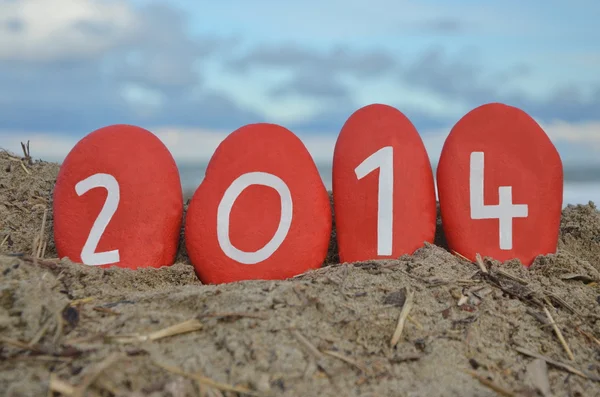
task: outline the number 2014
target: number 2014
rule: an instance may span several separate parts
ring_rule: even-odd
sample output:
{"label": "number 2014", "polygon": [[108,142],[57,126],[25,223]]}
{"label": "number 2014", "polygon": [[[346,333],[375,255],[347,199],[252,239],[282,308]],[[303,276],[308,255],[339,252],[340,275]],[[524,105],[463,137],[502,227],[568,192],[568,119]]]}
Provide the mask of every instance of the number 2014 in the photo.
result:
{"label": "number 2014", "polygon": [[[439,161],[435,180],[430,159],[419,134],[408,118],[394,107],[378,104],[366,106],[353,113],[341,129],[333,154],[333,204],[340,261],[345,262],[400,257],[434,241],[437,213],[436,185],[448,248],[474,260],[477,253],[503,260],[518,258],[528,267],[536,256],[556,251],[562,201],[563,172],[559,153],[539,125],[521,109],[493,102],[474,109],[458,121],[447,137]],[[283,279],[321,266],[328,252],[332,226],[330,199],[314,161],[298,137],[282,126],[263,123],[246,125],[230,134],[217,148],[207,168],[206,175],[190,201],[185,220],[184,238],[187,252],[199,278],[206,283],[232,282],[247,279]],[[173,264],[177,253],[183,216],[183,200],[177,167],[167,148],[152,133],[136,126],[114,125],[90,133],[75,146],[61,166],[54,194],[55,241],[59,255],[93,266],[158,267]],[[131,154],[130,146],[139,148]]]}

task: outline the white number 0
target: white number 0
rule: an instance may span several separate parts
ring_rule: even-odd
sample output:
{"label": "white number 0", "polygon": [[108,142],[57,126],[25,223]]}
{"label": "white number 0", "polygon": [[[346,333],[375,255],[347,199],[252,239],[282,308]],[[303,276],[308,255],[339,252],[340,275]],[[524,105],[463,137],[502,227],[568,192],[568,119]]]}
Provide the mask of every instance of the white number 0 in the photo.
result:
{"label": "white number 0", "polygon": [[470,193],[471,219],[499,219],[500,250],[511,250],[513,246],[513,218],[524,218],[528,217],[528,205],[524,204],[516,205],[512,204],[512,186],[502,186],[498,188],[499,192],[499,205],[484,205],[484,152],[472,152],[470,159]]}
{"label": "white number 0", "polygon": [[76,192],[80,196],[84,194],[93,188],[102,187],[108,191],[107,198],[102,209],[94,223],[87,240],[81,252],[81,258],[83,263],[94,266],[119,262],[120,259],[118,250],[103,252],[95,252],[100,239],[111,219],[117,209],[119,203],[120,195],[119,185],[117,181],[112,175],[99,173],[87,178],[79,182],[75,187]]}
{"label": "white number 0", "polygon": [[[271,256],[281,245],[285,239],[290,228],[292,220],[293,208],[291,193],[288,187],[282,179],[272,174],[261,172],[251,172],[242,175],[233,182],[226,191],[218,207],[217,214],[217,231],[218,243],[225,254],[230,258],[242,264],[255,264],[265,260]],[[254,252],[247,252],[240,250],[232,245],[229,234],[230,219],[230,215],[233,205],[241,193],[251,185],[260,185],[270,187],[276,190],[280,197],[281,207],[281,216],[277,231],[270,241],[262,248]]]}
{"label": "white number 0", "polygon": [[378,206],[377,229],[377,251],[378,255],[392,255],[393,226],[393,187],[394,183],[393,156],[393,147],[388,146],[380,149],[363,161],[360,165],[355,168],[356,177],[360,180],[378,168],[380,169],[378,185]]}

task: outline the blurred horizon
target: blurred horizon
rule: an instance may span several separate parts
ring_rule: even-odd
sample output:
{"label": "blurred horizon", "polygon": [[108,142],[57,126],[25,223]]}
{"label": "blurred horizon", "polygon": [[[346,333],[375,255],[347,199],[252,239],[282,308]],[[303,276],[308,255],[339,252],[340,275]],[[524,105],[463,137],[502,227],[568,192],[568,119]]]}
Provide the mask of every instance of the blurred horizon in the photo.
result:
{"label": "blurred horizon", "polygon": [[376,102],[396,107],[408,117],[420,133],[434,167],[444,141],[454,124],[469,111],[485,103],[500,102],[523,109],[540,124],[558,149],[565,167],[566,196],[585,202],[600,200],[600,133],[600,31],[597,27],[600,3],[592,0],[505,1],[375,0],[286,1],[198,0],[0,0],[0,147],[20,154],[20,142],[30,140],[34,157],[59,163],[80,138],[97,129],[112,124],[134,124],[155,133],[167,146],[179,164],[185,165],[184,190],[202,180],[194,172],[196,166],[200,174],[219,143],[231,132],[244,125],[261,122],[278,123],[295,133],[305,144],[321,170],[326,185],[336,137],[347,118],[357,109]]}

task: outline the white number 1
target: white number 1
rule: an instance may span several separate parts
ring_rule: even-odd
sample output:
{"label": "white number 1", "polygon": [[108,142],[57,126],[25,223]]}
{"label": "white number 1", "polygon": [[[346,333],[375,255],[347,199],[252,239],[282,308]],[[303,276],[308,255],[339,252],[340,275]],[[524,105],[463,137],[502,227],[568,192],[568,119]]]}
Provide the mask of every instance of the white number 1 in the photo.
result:
{"label": "white number 1", "polygon": [[115,212],[116,212],[120,198],[120,194],[119,185],[117,181],[112,175],[99,173],[91,176],[79,182],[75,187],[76,192],[80,196],[84,194],[93,188],[102,187],[106,189],[108,193],[103,207],[94,223],[87,240],[81,252],[81,259],[84,264],[95,266],[119,262],[120,258],[118,250],[103,252],[95,252],[101,237]]}
{"label": "white number 1", "polygon": [[512,203],[512,186],[502,186],[498,188],[499,192],[499,205],[484,205],[484,152],[472,152],[470,160],[470,195],[471,219],[499,219],[499,227],[500,249],[505,250],[511,250],[513,246],[513,218],[524,218],[528,217],[528,205],[524,204],[516,205]]}
{"label": "white number 1", "polygon": [[380,169],[378,185],[378,207],[377,230],[377,251],[378,255],[392,255],[393,226],[393,186],[394,182],[393,163],[393,147],[388,146],[380,149],[363,161],[360,165],[355,168],[356,177],[360,180],[378,168]]}

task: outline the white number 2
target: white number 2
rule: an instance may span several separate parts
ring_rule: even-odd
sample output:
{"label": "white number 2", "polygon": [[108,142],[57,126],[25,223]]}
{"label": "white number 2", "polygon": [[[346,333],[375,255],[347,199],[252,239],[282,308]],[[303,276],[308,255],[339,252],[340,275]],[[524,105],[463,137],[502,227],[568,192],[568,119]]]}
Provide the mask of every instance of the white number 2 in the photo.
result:
{"label": "white number 2", "polygon": [[364,160],[360,165],[355,168],[356,177],[360,180],[378,168],[380,169],[378,184],[378,204],[377,227],[377,251],[378,255],[392,255],[393,227],[393,188],[394,182],[393,155],[393,147],[388,146],[380,149]]}
{"label": "white number 2", "polygon": [[114,263],[119,262],[120,258],[118,250],[103,252],[95,252],[101,237],[115,212],[116,212],[120,198],[119,184],[113,176],[109,174],[97,173],[79,182],[75,187],[76,192],[80,196],[94,188],[102,187],[106,189],[108,193],[103,207],[95,221],[81,252],[81,258],[83,263],[94,266]]}
{"label": "white number 2", "polygon": [[513,246],[513,218],[524,218],[528,217],[528,205],[524,204],[516,205],[512,203],[512,186],[503,186],[499,187],[499,205],[484,205],[484,152],[472,152],[470,159],[470,195],[471,219],[499,219],[499,227],[500,249],[505,250],[511,250]]}

